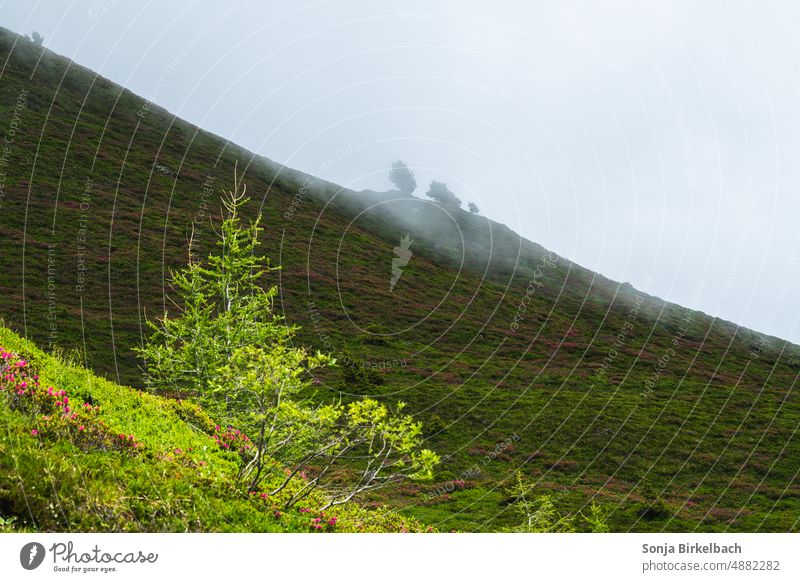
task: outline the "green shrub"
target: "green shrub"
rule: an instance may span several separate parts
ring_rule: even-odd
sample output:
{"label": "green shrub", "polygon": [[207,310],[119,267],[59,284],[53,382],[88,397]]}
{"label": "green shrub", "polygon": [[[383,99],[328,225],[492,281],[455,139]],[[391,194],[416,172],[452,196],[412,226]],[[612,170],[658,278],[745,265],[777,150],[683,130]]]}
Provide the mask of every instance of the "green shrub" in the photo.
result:
{"label": "green shrub", "polygon": [[[335,360],[321,353],[311,354],[291,343],[298,329],[288,325],[271,310],[277,289],[262,290],[262,276],[274,270],[267,259],[257,255],[260,217],[247,226],[240,221],[240,210],[249,201],[238,185],[222,199],[226,213],[220,226],[216,252],[200,263],[191,256],[188,266],[173,274],[173,285],[181,300],[178,315],[167,314],[150,324],[152,335],[138,351],[144,362],[145,384],[153,390],[187,395],[196,399],[210,415],[221,420],[225,429],[215,426],[214,439],[224,448],[240,454],[238,480],[247,492],[258,492],[266,480],[279,479],[270,496],[280,494],[302,479],[300,487],[283,500],[288,509],[321,487],[329,497],[325,508],[351,501],[355,496],[403,479],[429,479],[439,459],[433,452],[422,448],[421,425],[398,409],[394,414],[384,405],[369,399],[344,405],[335,402],[325,405],[312,405],[301,397],[312,388],[311,370],[335,364]],[[359,365],[347,364],[353,382],[374,383],[379,380]],[[196,411],[185,407],[178,411],[183,419],[193,418],[201,431],[208,433],[211,424]]]}

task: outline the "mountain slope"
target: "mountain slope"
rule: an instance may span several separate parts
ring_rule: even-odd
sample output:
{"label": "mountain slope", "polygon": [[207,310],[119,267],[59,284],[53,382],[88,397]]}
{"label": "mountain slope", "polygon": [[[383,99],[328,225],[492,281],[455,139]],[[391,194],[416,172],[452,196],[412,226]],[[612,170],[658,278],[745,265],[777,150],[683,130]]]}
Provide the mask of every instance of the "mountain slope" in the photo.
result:
{"label": "mountain slope", "polygon": [[[306,511],[283,509],[280,499],[245,493],[236,482],[237,454],[221,446],[217,438],[225,439],[217,425],[197,406],[135,391],[97,377],[89,371],[45,353],[0,325],[0,421],[3,427],[0,451],[0,530],[20,531],[235,532],[314,532],[313,520],[326,500],[315,494],[303,500]],[[368,511],[348,503],[327,516],[337,518],[327,531],[422,531],[422,525],[396,515]]]}
{"label": "mountain slope", "polygon": [[[302,343],[365,364],[374,372],[345,376],[333,369],[319,378],[331,394],[367,394],[406,401],[429,429],[429,445],[447,458],[437,484],[427,489],[408,487],[374,500],[403,505],[406,511],[442,528],[491,529],[513,523],[501,483],[518,467],[544,489],[559,491],[565,509],[577,511],[594,498],[610,510],[610,522],[616,530],[796,529],[800,494],[797,434],[800,407],[794,388],[800,364],[798,347],[642,294],[595,274],[521,238],[500,224],[462,212],[446,212],[426,201],[396,193],[352,192],[261,158],[197,128],[66,59],[0,29],[0,131],[15,131],[2,167],[0,317],[40,345],[76,350],[86,365],[112,379],[135,385],[140,377],[131,348],[141,340],[145,320],[173,307],[168,296],[169,270],[184,263],[192,224],[196,253],[206,252],[214,237],[206,218],[217,208],[217,193],[231,184],[236,163],[266,227],[265,253],[283,267],[276,279],[287,320],[302,325]],[[409,233],[412,256],[391,290],[395,249]]]}

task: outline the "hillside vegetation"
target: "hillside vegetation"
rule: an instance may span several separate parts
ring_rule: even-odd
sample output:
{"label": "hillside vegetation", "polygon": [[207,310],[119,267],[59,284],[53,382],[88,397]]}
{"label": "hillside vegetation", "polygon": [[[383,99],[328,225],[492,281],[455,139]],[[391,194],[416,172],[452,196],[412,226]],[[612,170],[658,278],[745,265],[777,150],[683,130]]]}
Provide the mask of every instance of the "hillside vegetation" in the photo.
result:
{"label": "hillside vegetation", "polygon": [[0,446],[0,527],[9,531],[137,531],[150,532],[219,531],[256,532],[371,531],[426,531],[418,522],[383,510],[368,511],[351,504],[324,511],[325,496],[314,493],[302,504],[285,511],[285,500],[296,490],[295,486],[274,497],[266,493],[276,480],[263,482],[260,492],[244,492],[235,484],[239,456],[229,446],[237,437],[214,421],[198,406],[137,391],[95,376],[90,371],[45,353],[5,328],[0,326],[0,417],[4,431]]}
{"label": "hillside vegetation", "polygon": [[[393,403],[401,398],[426,429],[426,446],[443,456],[434,484],[408,484],[374,494],[367,504],[388,505],[439,529],[496,530],[518,524],[509,490],[518,469],[539,491],[550,492],[560,511],[578,514],[595,503],[605,508],[612,531],[786,531],[798,529],[800,401],[794,388],[800,366],[798,347],[658,299],[604,278],[517,236],[504,226],[464,211],[446,212],[431,202],[398,192],[354,192],[279,165],[199,129],[80,66],[0,28],[0,132],[15,132],[3,158],[0,203],[0,314],[8,326],[48,351],[58,347],[95,373],[117,383],[141,386],[141,369],[134,350],[146,338],[146,320],[174,308],[169,273],[187,262],[187,241],[194,226],[194,249],[206,255],[215,239],[207,217],[219,214],[218,192],[232,181],[237,162],[253,200],[247,212],[264,215],[264,252],[282,267],[267,282],[278,286],[277,306],[289,323],[300,325],[297,344],[333,355],[344,365],[318,373],[320,394],[351,399],[367,395]],[[3,411],[16,419],[2,445],[8,456],[31,437],[20,411]],[[393,250],[408,234],[413,254],[391,290]],[[139,471],[138,465],[115,453],[120,470]],[[281,527],[265,518],[252,528]],[[116,386],[93,377],[92,385]]]}

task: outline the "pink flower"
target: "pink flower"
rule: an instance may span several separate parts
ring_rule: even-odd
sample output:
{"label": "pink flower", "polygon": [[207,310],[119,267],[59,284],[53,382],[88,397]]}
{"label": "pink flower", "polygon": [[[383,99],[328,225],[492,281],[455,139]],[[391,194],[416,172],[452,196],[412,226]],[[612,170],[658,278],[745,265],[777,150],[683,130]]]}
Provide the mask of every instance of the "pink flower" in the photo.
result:
{"label": "pink flower", "polygon": [[37,429],[33,429],[32,431],[31,429],[31,435],[33,436],[37,436],[39,431]]}
{"label": "pink flower", "polygon": [[79,431],[84,431],[84,426],[82,425],[81,424],[78,428]]}

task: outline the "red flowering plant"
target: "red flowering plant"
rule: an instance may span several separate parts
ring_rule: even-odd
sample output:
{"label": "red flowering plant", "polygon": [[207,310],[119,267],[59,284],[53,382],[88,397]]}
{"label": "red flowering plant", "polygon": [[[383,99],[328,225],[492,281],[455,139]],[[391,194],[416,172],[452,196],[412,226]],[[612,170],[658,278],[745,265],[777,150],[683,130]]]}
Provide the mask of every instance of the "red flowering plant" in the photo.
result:
{"label": "red flowering plant", "polygon": [[65,390],[41,386],[36,369],[25,359],[0,347],[0,389],[12,409],[24,411],[35,416],[31,436],[41,438],[68,438],[77,446],[85,450],[96,448],[133,451],[143,447],[132,435],[114,434],[100,417],[100,408],[89,403],[78,403],[71,399]]}
{"label": "red flowering plant", "polygon": [[325,511],[321,511],[314,517],[310,519],[309,528],[312,532],[331,532],[335,530],[338,518],[334,516],[326,516]]}
{"label": "red flowering plant", "polygon": [[253,445],[249,437],[242,431],[231,426],[223,428],[216,424],[212,438],[221,448],[239,453],[244,456],[252,456]]}

